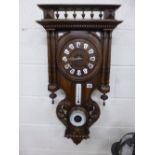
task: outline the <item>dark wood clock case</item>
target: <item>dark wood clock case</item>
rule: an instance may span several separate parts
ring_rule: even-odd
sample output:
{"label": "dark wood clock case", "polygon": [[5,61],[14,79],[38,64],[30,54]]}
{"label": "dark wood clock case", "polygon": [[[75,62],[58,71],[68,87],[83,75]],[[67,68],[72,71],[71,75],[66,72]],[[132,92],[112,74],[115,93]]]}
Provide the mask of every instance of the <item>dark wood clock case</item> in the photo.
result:
{"label": "dark wood clock case", "polygon": [[57,116],[62,123],[66,126],[65,137],[70,138],[74,141],[74,143],[78,144],[82,141],[80,140],[89,138],[89,127],[99,118],[100,112],[99,106],[96,102],[92,100],[91,95],[94,90],[97,89],[102,92],[101,98],[105,105],[105,100],[108,98],[106,94],[110,91],[109,80],[110,70],[111,48],[112,32],[115,27],[123,21],[115,20],[115,12],[121,5],[37,5],[43,10],[44,18],[37,22],[43,26],[47,30],[48,52],[48,66],[49,82],[48,89],[51,93],[50,96],[52,99],[52,103],[54,103],[54,99],[57,95],[55,93],[59,88],[63,89],[66,95],[64,100],[59,102],[56,110]]}

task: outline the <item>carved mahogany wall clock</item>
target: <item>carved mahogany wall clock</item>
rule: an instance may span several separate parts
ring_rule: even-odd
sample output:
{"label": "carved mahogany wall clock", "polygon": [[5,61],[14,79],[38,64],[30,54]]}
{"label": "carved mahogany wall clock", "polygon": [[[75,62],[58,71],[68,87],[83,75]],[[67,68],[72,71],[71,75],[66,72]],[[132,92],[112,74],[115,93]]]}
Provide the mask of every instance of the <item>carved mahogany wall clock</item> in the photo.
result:
{"label": "carved mahogany wall clock", "polygon": [[52,99],[52,103],[54,103],[54,99],[56,96],[55,91],[62,88],[66,94],[66,96],[58,105],[56,110],[57,116],[60,120],[66,127],[65,136],[72,139],[74,143],[79,144],[81,140],[89,138],[89,127],[99,118],[100,112],[99,106],[96,102],[92,100],[91,95],[94,90],[97,89],[103,93],[101,96],[104,102],[108,98],[106,93],[110,91],[109,82],[110,68],[111,50],[111,46],[112,32],[115,27],[122,22],[115,19],[115,12],[121,5],[37,5],[43,10],[44,18],[37,22],[43,26],[47,30],[48,50],[48,64],[49,82],[48,89],[51,93],[50,96]]}

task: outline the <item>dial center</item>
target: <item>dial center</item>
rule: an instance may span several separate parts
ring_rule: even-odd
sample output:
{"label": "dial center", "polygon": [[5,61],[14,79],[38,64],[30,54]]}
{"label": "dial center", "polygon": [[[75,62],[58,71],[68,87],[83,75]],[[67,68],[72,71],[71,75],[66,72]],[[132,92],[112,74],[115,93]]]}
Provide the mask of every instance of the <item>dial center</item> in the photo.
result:
{"label": "dial center", "polygon": [[72,67],[76,69],[80,69],[84,67],[84,65],[85,67],[88,62],[89,58],[88,59],[88,54],[83,50],[74,50],[70,55],[69,60]]}
{"label": "dial center", "polygon": [[70,57],[69,60],[72,61],[79,61],[83,60],[83,57],[79,56],[75,57]]}
{"label": "dial center", "polygon": [[81,122],[82,119],[80,115],[79,117],[78,115],[74,117],[75,122]]}

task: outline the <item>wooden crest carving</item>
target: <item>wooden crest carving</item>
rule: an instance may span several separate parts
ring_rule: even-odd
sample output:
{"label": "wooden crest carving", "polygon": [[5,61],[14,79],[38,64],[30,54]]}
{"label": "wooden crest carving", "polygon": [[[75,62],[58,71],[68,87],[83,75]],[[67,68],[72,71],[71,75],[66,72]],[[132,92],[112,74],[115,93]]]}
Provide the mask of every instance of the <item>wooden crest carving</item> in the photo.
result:
{"label": "wooden crest carving", "polygon": [[111,48],[112,32],[115,27],[122,22],[115,19],[115,12],[121,5],[37,5],[43,10],[44,18],[37,22],[43,26],[47,30],[48,52],[48,66],[49,82],[48,89],[51,93],[50,96],[52,99],[52,103],[54,103],[54,98],[58,96],[54,92],[62,87],[67,96],[58,104],[56,112],[57,112],[57,116],[62,123],[66,126],[65,137],[70,138],[75,142],[73,143],[79,144],[81,140],[89,138],[89,127],[95,122],[96,122],[100,115],[100,110],[98,105],[99,104],[92,100],[91,95],[94,90],[97,89],[102,92],[101,98],[105,105],[105,100],[109,97],[105,94],[110,91],[109,80],[110,70]]}

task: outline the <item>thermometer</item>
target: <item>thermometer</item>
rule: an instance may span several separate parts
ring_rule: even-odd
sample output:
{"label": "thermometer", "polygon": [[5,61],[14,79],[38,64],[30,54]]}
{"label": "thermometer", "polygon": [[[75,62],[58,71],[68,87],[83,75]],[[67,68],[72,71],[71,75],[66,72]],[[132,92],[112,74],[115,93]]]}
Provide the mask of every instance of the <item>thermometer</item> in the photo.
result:
{"label": "thermometer", "polygon": [[76,91],[75,104],[77,105],[81,105],[81,84],[76,84],[75,93]]}

